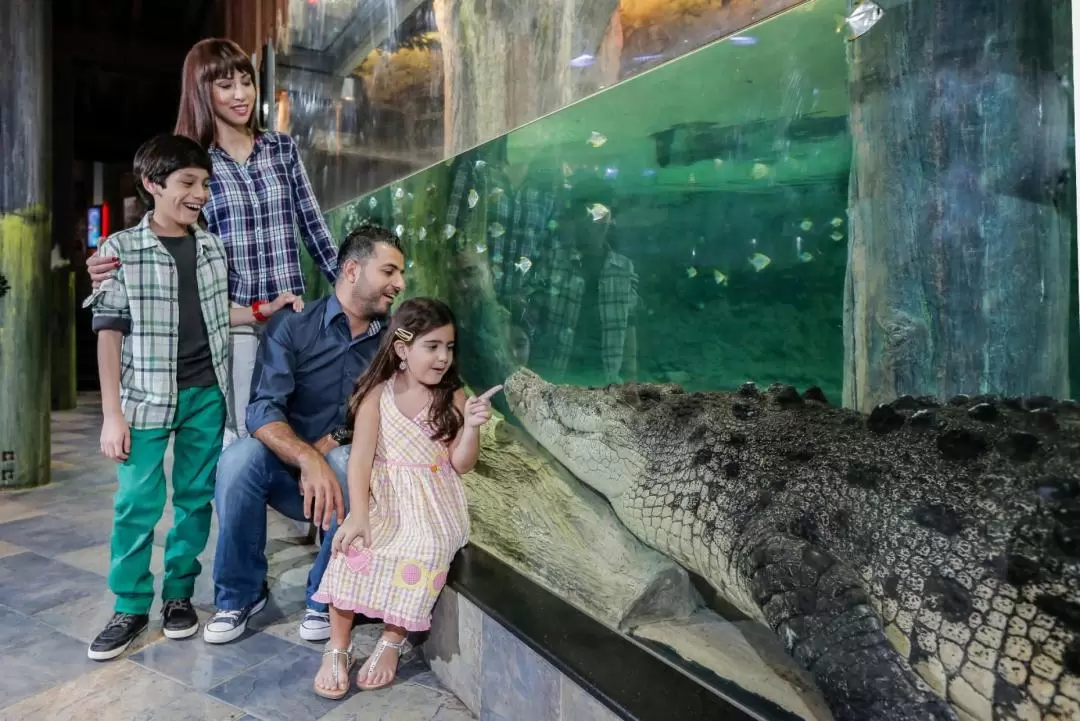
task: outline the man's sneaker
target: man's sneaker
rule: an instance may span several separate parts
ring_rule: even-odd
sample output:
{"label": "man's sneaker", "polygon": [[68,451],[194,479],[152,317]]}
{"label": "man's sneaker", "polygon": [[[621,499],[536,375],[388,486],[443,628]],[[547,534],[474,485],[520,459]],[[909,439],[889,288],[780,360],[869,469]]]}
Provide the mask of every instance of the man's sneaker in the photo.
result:
{"label": "man's sneaker", "polygon": [[139,634],[147,628],[149,619],[148,614],[135,614],[115,613],[90,645],[88,651],[88,658],[97,661],[110,660],[122,655]]}
{"label": "man's sneaker", "polygon": [[311,609],[307,609],[300,624],[299,635],[303,640],[314,642],[319,642],[328,641],[330,637],[330,627],[329,614],[325,612],[319,612]]}
{"label": "man's sneaker", "polygon": [[218,644],[228,643],[243,635],[250,617],[260,612],[265,607],[268,597],[264,594],[258,601],[242,609],[236,610],[218,610],[212,618],[205,625],[203,637],[207,643]]}
{"label": "man's sneaker", "polygon": [[172,639],[183,639],[191,637],[198,632],[199,622],[197,614],[190,599],[171,599],[164,602],[162,612],[163,632],[166,637]]}

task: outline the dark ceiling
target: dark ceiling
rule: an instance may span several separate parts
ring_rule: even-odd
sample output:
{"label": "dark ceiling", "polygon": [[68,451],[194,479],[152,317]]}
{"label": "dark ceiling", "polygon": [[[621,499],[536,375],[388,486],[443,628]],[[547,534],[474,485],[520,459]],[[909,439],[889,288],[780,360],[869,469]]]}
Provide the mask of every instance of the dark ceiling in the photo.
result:
{"label": "dark ceiling", "polygon": [[65,117],[69,112],[74,158],[86,160],[128,162],[141,142],[154,133],[172,129],[179,97],[181,69],[186,52],[198,39],[221,34],[223,25],[222,0],[59,0],[53,4],[54,120],[59,131],[69,125]]}

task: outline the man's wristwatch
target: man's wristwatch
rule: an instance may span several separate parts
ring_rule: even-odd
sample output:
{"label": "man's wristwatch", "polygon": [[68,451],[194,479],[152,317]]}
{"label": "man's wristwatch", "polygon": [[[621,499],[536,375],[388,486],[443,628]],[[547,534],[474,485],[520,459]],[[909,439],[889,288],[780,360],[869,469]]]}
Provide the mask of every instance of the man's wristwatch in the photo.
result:
{"label": "man's wristwatch", "polygon": [[342,426],[332,431],[329,435],[332,440],[340,446],[351,443],[352,435],[352,431],[346,426]]}

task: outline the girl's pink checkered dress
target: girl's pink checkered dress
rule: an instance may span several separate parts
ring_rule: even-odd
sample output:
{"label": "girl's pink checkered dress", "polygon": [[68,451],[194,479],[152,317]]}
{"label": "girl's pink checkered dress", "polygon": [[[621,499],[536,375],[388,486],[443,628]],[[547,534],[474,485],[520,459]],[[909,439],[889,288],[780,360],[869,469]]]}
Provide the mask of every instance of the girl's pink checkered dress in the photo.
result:
{"label": "girl's pink checkered dress", "polygon": [[427,407],[414,420],[404,416],[395,403],[391,380],[386,383],[380,400],[380,428],[371,480],[370,518],[372,545],[365,549],[359,540],[353,543],[347,555],[332,558],[314,600],[378,619],[413,632],[429,629],[432,608],[443,585],[452,556],[468,541],[469,525],[467,504],[462,481],[450,463],[447,445],[431,439],[426,421]]}

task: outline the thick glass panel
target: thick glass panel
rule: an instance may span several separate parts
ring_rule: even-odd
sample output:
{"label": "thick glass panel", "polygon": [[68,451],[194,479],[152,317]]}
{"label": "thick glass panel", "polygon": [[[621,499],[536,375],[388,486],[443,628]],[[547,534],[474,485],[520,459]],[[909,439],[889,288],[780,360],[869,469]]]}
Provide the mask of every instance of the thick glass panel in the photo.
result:
{"label": "thick glass panel", "polygon": [[[503,417],[485,431],[481,463],[467,481],[476,542],[603,622],[801,718],[888,719],[893,708],[919,719],[972,718],[1077,718],[1080,682],[1077,411],[1069,402],[1077,375],[1076,249],[1069,6],[1048,0],[1027,3],[913,0],[849,7],[845,0],[815,0],[335,208],[328,216],[339,238],[366,220],[394,228],[408,250],[407,293],[449,300],[459,317],[461,373],[476,392],[511,378],[496,404]],[[740,643],[773,660],[783,646],[812,667],[807,685],[737,652]],[[686,571],[711,592],[701,606]],[[857,628],[866,634],[850,646],[834,637]],[[761,620],[778,635],[748,630]]]}
{"label": "thick glass panel", "polygon": [[[805,0],[517,0],[513,3],[458,0],[295,0],[289,5],[288,41],[280,47],[276,59],[276,128],[296,136],[318,197],[325,206],[334,206],[386,182],[477,145],[607,87],[763,19]],[[735,40],[752,44],[752,36]]]}

